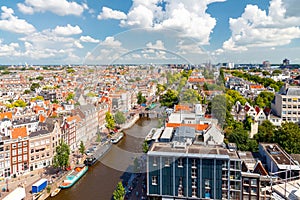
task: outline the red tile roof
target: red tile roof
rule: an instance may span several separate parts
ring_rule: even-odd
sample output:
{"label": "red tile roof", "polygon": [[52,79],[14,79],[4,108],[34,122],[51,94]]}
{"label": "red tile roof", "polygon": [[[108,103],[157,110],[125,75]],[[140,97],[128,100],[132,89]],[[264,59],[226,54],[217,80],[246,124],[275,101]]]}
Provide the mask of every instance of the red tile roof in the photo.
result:
{"label": "red tile roof", "polygon": [[12,119],[12,112],[3,112],[5,113],[0,113],[0,120],[4,118]]}
{"label": "red tile roof", "polygon": [[20,127],[14,128],[13,129],[11,133],[12,139],[16,139],[20,137],[23,138],[27,136],[27,130],[25,125],[24,127]]}
{"label": "red tile roof", "polygon": [[166,127],[174,127],[172,128],[183,126],[195,128],[196,130],[201,131],[205,130],[210,126],[207,124],[190,124],[174,123],[168,123],[167,122]]}

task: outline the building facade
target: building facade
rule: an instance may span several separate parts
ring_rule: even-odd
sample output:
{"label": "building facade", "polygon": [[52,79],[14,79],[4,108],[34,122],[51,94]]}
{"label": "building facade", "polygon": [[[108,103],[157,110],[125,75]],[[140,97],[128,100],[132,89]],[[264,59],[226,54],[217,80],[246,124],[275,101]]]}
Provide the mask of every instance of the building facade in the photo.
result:
{"label": "building facade", "polygon": [[177,148],[172,147],[171,143],[154,143],[147,155],[147,194],[150,199],[155,199],[159,197],[166,199],[241,199],[241,162],[236,153],[222,147],[212,147],[197,145],[192,145],[186,148]]}

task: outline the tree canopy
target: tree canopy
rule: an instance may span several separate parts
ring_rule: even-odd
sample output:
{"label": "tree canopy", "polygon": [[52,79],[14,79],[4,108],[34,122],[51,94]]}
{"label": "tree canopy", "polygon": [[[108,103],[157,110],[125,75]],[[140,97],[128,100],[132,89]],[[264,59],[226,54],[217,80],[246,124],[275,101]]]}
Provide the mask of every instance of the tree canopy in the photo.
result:
{"label": "tree canopy", "polygon": [[69,161],[70,149],[68,145],[62,141],[59,146],[56,147],[56,153],[53,159],[53,165],[54,167],[58,167],[63,168],[68,166],[69,165]]}
{"label": "tree canopy", "polygon": [[137,95],[137,102],[138,104],[142,104],[147,102],[146,98],[141,94],[143,93],[139,91]]}
{"label": "tree canopy", "polygon": [[159,100],[162,106],[166,106],[170,108],[174,106],[174,105],[178,103],[179,99],[178,92],[175,90],[168,89],[166,93],[160,96],[160,100]]}
{"label": "tree canopy", "polygon": [[83,155],[85,152],[85,146],[82,140],[80,143],[79,152]]}
{"label": "tree canopy", "polygon": [[124,200],[125,194],[125,192],[126,194],[125,189],[121,181],[119,182],[118,183],[117,187],[113,193],[113,196],[114,200]]}
{"label": "tree canopy", "polygon": [[196,90],[192,89],[188,89],[184,91],[180,99],[180,102],[183,103],[190,103],[192,104],[201,103],[201,97],[200,95]]}
{"label": "tree canopy", "polygon": [[124,124],[126,122],[126,118],[123,113],[124,112],[117,111],[114,116],[115,122],[118,124]]}
{"label": "tree canopy", "polygon": [[255,100],[255,104],[259,106],[260,108],[264,108],[266,107],[271,108],[271,102],[274,98],[274,93],[266,91],[262,91],[256,98]]}
{"label": "tree canopy", "polygon": [[106,112],[105,121],[106,119],[106,125],[107,129],[112,130],[115,126],[115,121],[113,116],[110,112]]}

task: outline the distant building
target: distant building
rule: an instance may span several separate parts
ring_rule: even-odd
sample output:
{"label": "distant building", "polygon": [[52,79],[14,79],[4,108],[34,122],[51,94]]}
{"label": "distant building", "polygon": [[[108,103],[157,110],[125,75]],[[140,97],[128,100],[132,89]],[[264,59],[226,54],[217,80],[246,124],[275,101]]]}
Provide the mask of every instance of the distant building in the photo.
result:
{"label": "distant building", "polygon": [[263,61],[263,67],[268,68],[270,68],[271,64],[270,61],[266,60],[267,61]]}
{"label": "distant building", "polygon": [[287,84],[285,84],[278,93],[275,94],[275,97],[271,104],[272,112],[276,115],[282,118],[282,122],[295,122],[299,123],[300,117],[300,87],[294,86],[290,86]]}
{"label": "distant building", "polygon": [[286,57],[283,61],[283,65],[286,66],[290,64],[290,59],[289,61]]}

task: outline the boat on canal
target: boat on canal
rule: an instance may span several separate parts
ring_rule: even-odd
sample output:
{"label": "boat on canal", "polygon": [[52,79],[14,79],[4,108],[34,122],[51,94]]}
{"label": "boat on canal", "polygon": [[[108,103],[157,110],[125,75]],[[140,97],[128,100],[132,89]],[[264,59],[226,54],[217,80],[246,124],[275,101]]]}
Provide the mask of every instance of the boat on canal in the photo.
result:
{"label": "boat on canal", "polygon": [[52,192],[51,193],[51,197],[53,197],[57,195],[61,190],[61,188],[57,188]]}
{"label": "boat on canal", "polygon": [[117,134],[116,132],[116,136],[115,134],[111,139],[111,143],[116,144],[124,137],[124,133],[122,132],[118,132]]}
{"label": "boat on canal", "polygon": [[87,166],[83,164],[79,165],[78,165],[74,167],[74,168],[69,175],[68,174],[65,180],[64,179],[61,185],[60,186],[61,189],[65,189],[69,188],[75,184],[88,170],[88,166]]}
{"label": "boat on canal", "polygon": [[111,143],[106,143],[106,144],[99,146],[101,145],[98,145],[95,151],[84,160],[84,164],[88,166],[92,166],[93,165],[102,157],[108,152],[111,147]]}

